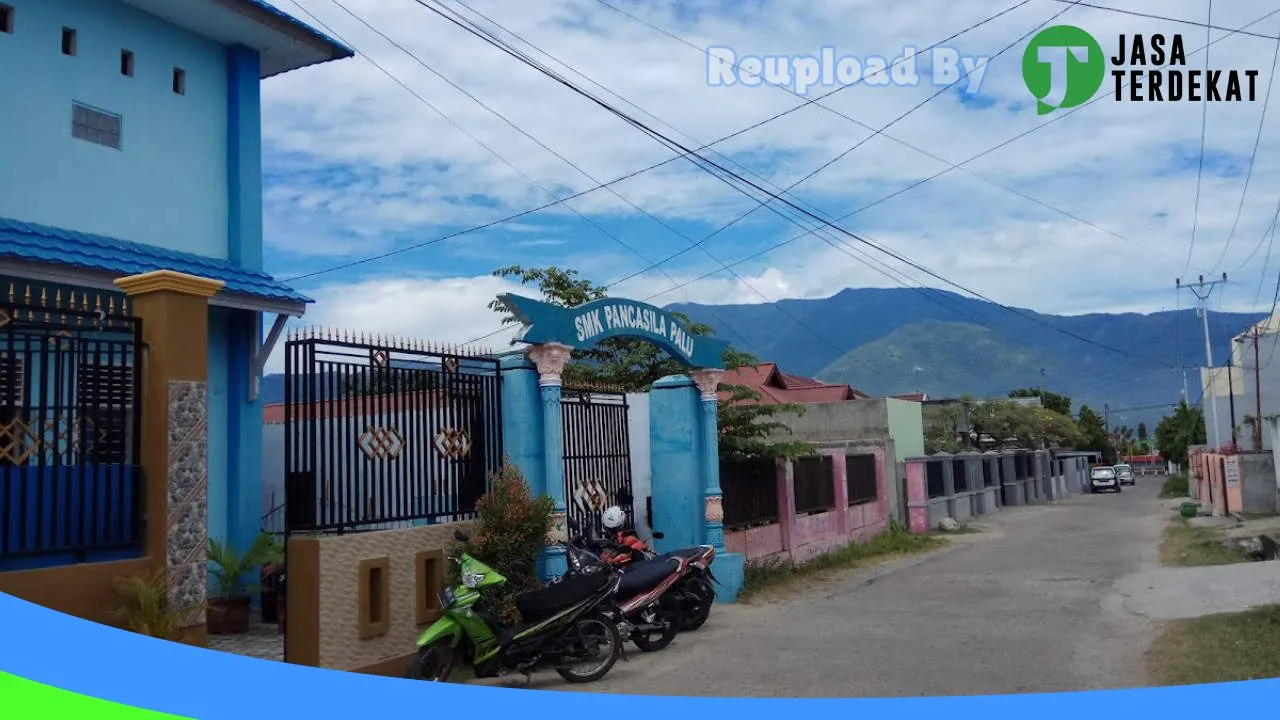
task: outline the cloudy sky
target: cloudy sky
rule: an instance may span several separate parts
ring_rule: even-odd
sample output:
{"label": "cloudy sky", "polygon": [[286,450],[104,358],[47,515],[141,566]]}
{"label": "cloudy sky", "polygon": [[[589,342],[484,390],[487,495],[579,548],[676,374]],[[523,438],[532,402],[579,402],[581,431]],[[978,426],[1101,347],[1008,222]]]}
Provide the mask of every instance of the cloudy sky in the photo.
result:
{"label": "cloudy sky", "polygon": [[[839,56],[899,58],[907,47],[920,51],[1017,4],[1017,8],[945,43],[965,57],[992,57],[976,93],[965,94],[966,81],[922,105],[878,136],[872,134],[940,90],[929,81],[930,60],[918,59],[918,86],[858,84],[715,145],[706,156],[776,191],[831,163],[790,192],[791,199],[875,245],[1002,303],[1062,314],[1173,309],[1178,302],[1173,279],[1228,272],[1232,282],[1214,297],[1214,309],[1270,309],[1280,252],[1267,242],[1280,198],[1279,103],[1261,119],[1280,32],[1280,13],[1256,3],[1192,0],[1097,0],[1094,4],[1188,20],[1189,25],[1048,0],[926,0],[905,4],[849,0],[806,2],[751,0],[442,0],[446,6],[686,147],[704,146],[806,102],[779,86],[709,86],[707,47],[730,47],[736,55],[815,55],[828,45]],[[458,235],[674,158],[671,148],[427,9],[427,0],[276,0],[275,5],[343,39],[359,56],[281,76],[264,83],[267,269],[316,299],[307,322],[461,343],[499,328],[486,302],[509,286],[489,274],[508,264],[571,266],[601,284],[626,278],[694,245],[760,203],[682,158],[548,209]],[[845,287],[953,286],[844,234],[802,235],[815,221],[760,208],[699,246],[612,287],[613,294],[669,302],[749,303],[828,296]],[[1109,95],[1075,112],[1038,116],[1020,74],[1025,36],[1046,22],[1084,27],[1111,53],[1119,33],[1182,33],[1190,68],[1203,67],[1207,39],[1210,69],[1259,70],[1256,102],[1209,104],[1201,148],[1203,107],[1197,103],[1115,102]]]}

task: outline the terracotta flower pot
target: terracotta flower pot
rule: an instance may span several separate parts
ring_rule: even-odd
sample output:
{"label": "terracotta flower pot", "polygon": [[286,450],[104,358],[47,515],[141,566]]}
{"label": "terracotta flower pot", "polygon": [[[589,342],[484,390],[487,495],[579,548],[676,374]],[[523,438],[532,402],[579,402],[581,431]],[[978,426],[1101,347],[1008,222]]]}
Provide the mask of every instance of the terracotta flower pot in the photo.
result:
{"label": "terracotta flower pot", "polygon": [[207,606],[207,633],[217,635],[236,634],[248,632],[250,625],[251,597],[242,597],[209,599]]}

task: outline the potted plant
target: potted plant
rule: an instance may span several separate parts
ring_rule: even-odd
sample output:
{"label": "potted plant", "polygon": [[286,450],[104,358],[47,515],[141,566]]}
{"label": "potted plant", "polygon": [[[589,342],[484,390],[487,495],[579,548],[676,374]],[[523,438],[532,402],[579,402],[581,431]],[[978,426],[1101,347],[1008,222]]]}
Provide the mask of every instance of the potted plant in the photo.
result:
{"label": "potted plant", "polygon": [[268,534],[262,532],[248,550],[238,555],[232,547],[213,538],[209,538],[208,559],[214,566],[211,570],[212,589],[207,605],[207,631],[211,634],[234,634],[248,632],[250,625],[250,614],[252,586],[245,582],[245,578],[255,566],[263,564],[280,564],[283,554],[281,546]]}
{"label": "potted plant", "polygon": [[[170,608],[168,601],[168,590],[165,573],[160,571],[144,576],[131,576],[116,578],[113,589],[117,605],[112,613],[120,622],[123,628],[132,632],[160,639],[175,641],[179,640],[185,614]],[[201,608],[197,607],[189,609],[193,613]]]}

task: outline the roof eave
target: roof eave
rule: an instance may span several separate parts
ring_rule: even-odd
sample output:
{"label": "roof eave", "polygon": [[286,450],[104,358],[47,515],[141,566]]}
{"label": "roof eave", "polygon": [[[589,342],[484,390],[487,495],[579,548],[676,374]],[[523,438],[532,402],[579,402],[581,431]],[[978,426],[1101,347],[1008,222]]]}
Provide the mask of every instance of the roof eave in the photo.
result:
{"label": "roof eave", "polygon": [[[34,280],[60,284],[78,285],[86,288],[105,291],[119,291],[113,280],[121,276],[115,273],[52,263],[36,262],[11,258],[0,258],[0,273],[9,273]],[[313,302],[310,298],[297,299],[263,297],[234,292],[221,291],[208,300],[211,306],[278,314],[299,318],[305,315],[307,305]]]}
{"label": "roof eave", "polygon": [[316,49],[322,56],[313,60],[285,66],[281,69],[262,75],[262,79],[323,63],[354,57],[355,53],[354,49],[315,28],[298,18],[261,0],[214,0],[220,4],[234,10],[254,21],[277,32],[290,39]]}

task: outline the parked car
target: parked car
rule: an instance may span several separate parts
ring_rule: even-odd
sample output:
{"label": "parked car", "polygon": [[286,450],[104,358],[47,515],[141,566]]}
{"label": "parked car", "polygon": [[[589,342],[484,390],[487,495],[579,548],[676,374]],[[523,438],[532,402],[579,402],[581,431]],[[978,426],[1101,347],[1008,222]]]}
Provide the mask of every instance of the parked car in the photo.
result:
{"label": "parked car", "polygon": [[1135,485],[1136,482],[1132,467],[1127,464],[1114,465],[1114,468],[1117,480],[1120,485]]}
{"label": "parked car", "polygon": [[1121,487],[1118,481],[1116,472],[1114,468],[1110,466],[1096,466],[1091,469],[1090,476],[1090,493],[1107,492],[1121,492]]}

